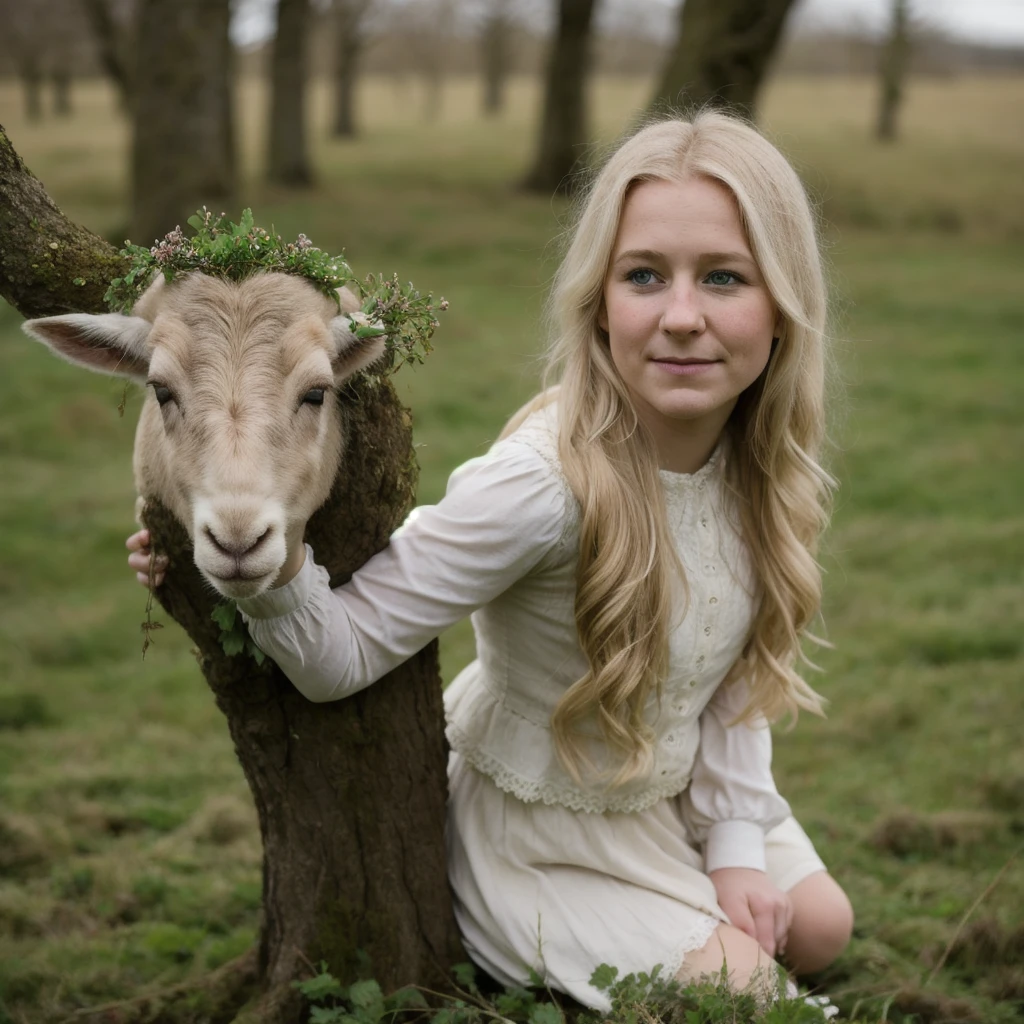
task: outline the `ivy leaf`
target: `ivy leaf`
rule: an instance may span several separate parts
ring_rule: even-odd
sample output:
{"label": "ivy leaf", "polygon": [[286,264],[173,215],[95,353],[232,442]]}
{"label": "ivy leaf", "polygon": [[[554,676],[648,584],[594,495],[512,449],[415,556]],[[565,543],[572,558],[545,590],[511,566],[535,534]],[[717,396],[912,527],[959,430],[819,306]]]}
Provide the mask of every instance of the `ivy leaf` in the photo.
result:
{"label": "ivy leaf", "polygon": [[211,617],[216,624],[224,631],[231,631],[234,627],[237,615],[237,606],[235,602],[230,600],[225,599],[218,603],[211,612]]}
{"label": "ivy leaf", "polygon": [[219,638],[220,644],[225,654],[229,656],[235,656],[242,653],[245,649],[245,636],[234,632],[230,632],[222,631]]}
{"label": "ivy leaf", "polygon": [[246,651],[254,660],[258,666],[262,666],[266,659],[266,655],[249,636],[246,641]]}

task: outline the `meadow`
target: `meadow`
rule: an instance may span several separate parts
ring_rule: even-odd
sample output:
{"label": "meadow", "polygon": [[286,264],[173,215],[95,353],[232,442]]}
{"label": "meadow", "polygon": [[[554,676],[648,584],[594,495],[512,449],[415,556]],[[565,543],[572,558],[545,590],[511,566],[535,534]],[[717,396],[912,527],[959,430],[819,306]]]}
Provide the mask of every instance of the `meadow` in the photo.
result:
{"label": "meadow", "polygon": [[[765,96],[764,125],[805,175],[820,208],[835,294],[833,468],[842,485],[822,559],[827,572],[824,629],[833,647],[814,654],[824,671],[813,680],[831,703],[827,720],[805,718],[775,741],[778,784],[854,903],[859,923],[848,953],[817,982],[850,1017],[865,1021],[1007,1023],[1024,1018],[1024,671],[1024,349],[1024,78],[952,78],[912,82],[898,145],[880,146],[870,138],[873,83],[846,79],[782,79]],[[137,393],[120,419],[121,385],[60,363],[19,333],[19,315],[0,302],[0,1022],[50,1022],[203,974],[253,943],[260,905],[260,849],[253,811],[225,729],[180,630],[168,621],[143,662],[140,651],[145,597],[125,565],[124,538],[134,527],[130,457]],[[301,194],[270,189],[259,178],[264,95],[254,83],[241,91],[245,205],[289,238],[303,230],[323,249],[345,250],[356,271],[394,271],[451,301],[430,360],[395,379],[414,416],[423,503],[437,500],[454,465],[485,450],[506,419],[536,388],[543,337],[542,305],[567,217],[564,203],[515,190],[530,158],[537,96],[533,82],[516,82],[502,120],[480,118],[476,82],[451,83],[440,121],[424,122],[414,87],[372,77],[360,95],[365,136],[344,144],[326,139],[326,86],[317,87],[313,113],[317,187]],[[22,156],[68,215],[120,242],[127,219],[127,129],[110,90],[98,83],[78,88],[74,118],[27,124],[15,85],[0,82],[0,119]],[[601,78],[591,97],[599,141],[614,138],[646,100],[647,82]],[[472,656],[472,635],[461,625],[441,639],[446,680]]]}

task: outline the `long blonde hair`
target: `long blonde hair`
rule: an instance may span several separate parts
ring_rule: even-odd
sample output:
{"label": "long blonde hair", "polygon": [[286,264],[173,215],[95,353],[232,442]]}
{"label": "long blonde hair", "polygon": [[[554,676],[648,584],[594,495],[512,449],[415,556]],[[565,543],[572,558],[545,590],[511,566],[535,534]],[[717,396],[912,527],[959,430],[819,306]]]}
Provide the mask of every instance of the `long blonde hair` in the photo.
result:
{"label": "long blonde hair", "polygon": [[746,675],[753,694],[745,718],[762,713],[771,720],[802,708],[821,713],[821,699],[794,668],[802,658],[801,641],[821,604],[821,572],[814,556],[834,483],[818,461],[824,437],[826,291],[813,214],[799,177],[778,150],[746,122],[718,112],[704,110],[691,120],[658,120],[637,131],[611,155],[578,205],[571,241],[555,278],[549,305],[553,341],[549,352],[548,380],[559,382],[521,410],[504,430],[506,437],[530,411],[557,397],[560,463],[580,508],[580,545],[575,604],[576,626],[589,671],[562,696],[551,723],[561,762],[578,781],[589,764],[580,737],[580,725],[595,714],[604,738],[623,758],[611,785],[645,775],[652,762],[651,732],[642,715],[649,698],[659,691],[666,672],[675,579],[685,579],[669,530],[654,444],[635,412],[598,323],[604,284],[627,191],[636,182],[654,179],[680,181],[700,175],[723,183],[735,197],[754,257],[769,289],[782,326],[766,371],[741,395],[726,427],[731,442],[726,472],[759,586],[759,604],[743,659],[730,676]]}

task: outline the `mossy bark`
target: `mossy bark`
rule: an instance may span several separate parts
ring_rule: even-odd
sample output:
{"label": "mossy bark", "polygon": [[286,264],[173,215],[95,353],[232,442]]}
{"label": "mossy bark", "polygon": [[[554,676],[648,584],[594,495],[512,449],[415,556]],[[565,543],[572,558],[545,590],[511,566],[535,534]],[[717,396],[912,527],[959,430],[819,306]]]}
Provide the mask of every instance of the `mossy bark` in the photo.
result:
{"label": "mossy bark", "polygon": [[28,318],[72,312],[106,312],[103,297],[111,279],[124,273],[127,265],[116,249],[91,232],[67,219],[19,157],[2,126],[0,126],[0,295]]}
{"label": "mossy bark", "polygon": [[670,55],[651,103],[652,110],[680,109],[690,111],[706,105],[721,107],[750,118],[755,116],[757,98],[771,60],[777,48],[793,0],[765,0],[757,4],[746,0],[688,0],[680,8],[678,37],[675,49]]}
{"label": "mossy bark", "polygon": [[[144,515],[158,549],[170,555],[171,570],[157,597],[193,640],[200,666],[226,719],[257,808],[264,848],[264,915],[257,960],[260,995],[246,1007],[245,1020],[299,1021],[301,1006],[290,982],[324,959],[338,978],[350,982],[368,968],[386,990],[410,983],[438,986],[462,954],[447,885],[445,857],[446,752],[436,642],[368,689],[334,705],[309,704],[269,660],[260,668],[249,657],[226,657],[211,615],[216,599],[199,575],[185,528],[161,505],[151,504]],[[306,535],[337,585],[383,546],[412,503],[417,475],[409,417],[390,384],[365,377],[352,384],[341,398],[347,443],[328,501],[310,520]],[[0,128],[0,261],[5,297],[27,317],[101,308],[105,278],[92,288],[71,285],[63,276],[75,272],[94,282],[121,270],[117,253],[99,239],[67,222],[22,164]],[[37,262],[49,251],[61,262]]]}

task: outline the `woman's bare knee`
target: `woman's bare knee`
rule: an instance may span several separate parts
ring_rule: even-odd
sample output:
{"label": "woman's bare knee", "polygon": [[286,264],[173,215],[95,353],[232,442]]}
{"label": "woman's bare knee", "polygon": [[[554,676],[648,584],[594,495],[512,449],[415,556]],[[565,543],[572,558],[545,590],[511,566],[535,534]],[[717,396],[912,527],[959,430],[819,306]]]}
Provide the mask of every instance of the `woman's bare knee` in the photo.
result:
{"label": "woman's bare knee", "polygon": [[819,871],[797,884],[789,893],[795,911],[786,948],[786,960],[795,974],[809,974],[822,970],[836,959],[848,944],[853,929],[853,911],[847,895],[829,874]]}
{"label": "woman's bare knee", "polygon": [[678,979],[685,982],[692,981],[705,976],[721,977],[724,967],[730,987],[738,991],[760,983],[769,991],[776,991],[778,968],[775,962],[754,939],[731,925],[720,924],[703,948],[687,953],[677,975]]}

